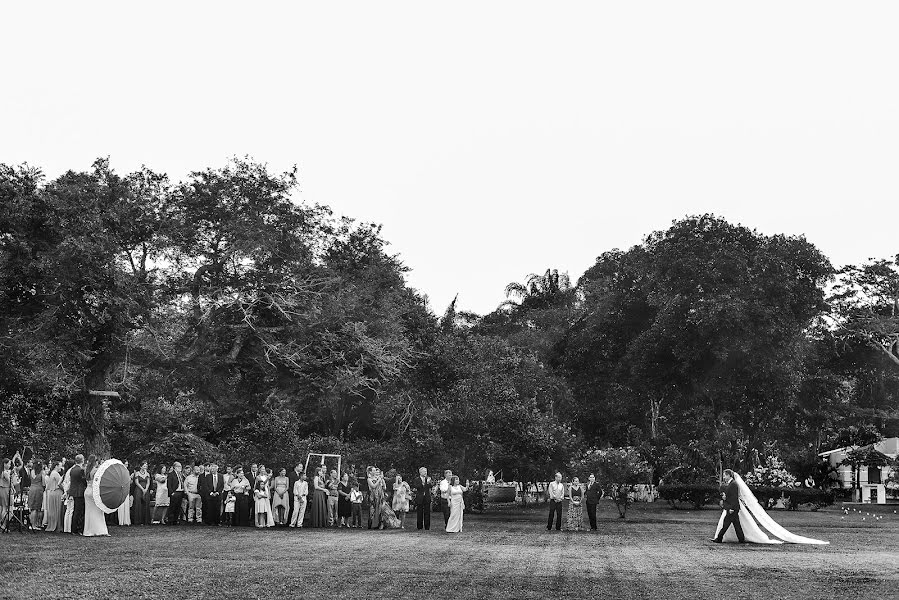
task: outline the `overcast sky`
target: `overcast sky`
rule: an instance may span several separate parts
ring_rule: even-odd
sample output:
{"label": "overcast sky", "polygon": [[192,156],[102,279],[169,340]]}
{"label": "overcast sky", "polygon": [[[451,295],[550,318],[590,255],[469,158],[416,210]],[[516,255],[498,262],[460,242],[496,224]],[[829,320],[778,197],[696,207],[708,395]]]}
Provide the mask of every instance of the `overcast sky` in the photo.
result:
{"label": "overcast sky", "polygon": [[114,168],[124,174],[144,164],[177,180],[192,170],[223,165],[230,156],[247,154],[279,170],[299,166],[302,200],[330,205],[337,213],[384,224],[383,234],[410,269],[409,283],[430,297],[432,309],[439,314],[457,292],[461,308],[487,313],[501,303],[505,284],[553,266],[577,279],[602,251],[638,244],[646,234],[686,215],[711,212],[767,233],[804,234],[838,265],[899,253],[899,3],[895,2],[616,2],[300,2],[6,3],[1,17],[0,162],[36,164],[51,178],[68,169],[87,169],[97,156],[110,156]]}

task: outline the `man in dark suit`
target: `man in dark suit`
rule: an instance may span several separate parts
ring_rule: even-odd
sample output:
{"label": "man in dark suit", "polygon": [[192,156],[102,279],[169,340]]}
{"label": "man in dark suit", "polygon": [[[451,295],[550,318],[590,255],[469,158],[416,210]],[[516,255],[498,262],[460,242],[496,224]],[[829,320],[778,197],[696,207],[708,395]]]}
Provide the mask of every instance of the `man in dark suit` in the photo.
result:
{"label": "man in dark suit", "polygon": [[170,499],[170,503],[165,520],[168,525],[178,525],[182,514],[182,504],[184,497],[185,489],[181,463],[176,461],[168,475],[166,483]]}
{"label": "man in dark suit", "polygon": [[602,494],[601,488],[596,481],[595,475],[591,474],[588,479],[586,490],[585,499],[590,526],[591,531],[597,531],[597,510],[598,502]]}
{"label": "man in dark suit", "polygon": [[415,497],[417,518],[416,521],[418,530],[424,529],[429,531],[430,527],[430,523],[432,499],[432,493],[433,481],[428,477],[427,470],[424,466],[419,469],[419,476],[411,480],[412,488],[415,492]]}
{"label": "man in dark suit", "polygon": [[224,477],[218,473],[218,468],[217,464],[213,463],[209,465],[209,472],[201,476],[199,484],[199,492],[203,500],[204,507],[202,515],[203,524],[220,526],[221,520],[221,497],[224,490]]}
{"label": "man in dark suit", "polygon": [[746,543],[740,522],[739,517],[740,504],[739,499],[739,487],[734,478],[733,470],[726,469],[723,474],[726,487],[723,496],[723,507],[726,512],[721,529],[712,541],[716,543],[722,543],[724,535],[732,524],[738,539],[740,543]]}
{"label": "man in dark suit", "polygon": [[84,530],[85,510],[85,505],[84,494],[86,490],[87,484],[86,476],[84,470],[84,457],[81,453],[75,456],[75,463],[70,472],[70,483],[68,494],[74,501],[74,506],[72,518],[72,526],[71,530],[73,534],[82,535]]}

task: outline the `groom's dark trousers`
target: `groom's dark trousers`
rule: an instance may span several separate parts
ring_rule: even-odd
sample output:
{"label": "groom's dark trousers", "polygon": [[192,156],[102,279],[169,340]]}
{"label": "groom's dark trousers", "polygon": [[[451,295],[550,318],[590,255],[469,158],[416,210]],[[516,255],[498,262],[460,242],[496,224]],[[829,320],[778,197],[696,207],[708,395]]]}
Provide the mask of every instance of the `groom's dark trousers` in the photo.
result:
{"label": "groom's dark trousers", "polygon": [[745,542],[744,534],[739,519],[739,511],[731,511],[729,510],[725,516],[722,526],[716,537],[717,542],[723,541],[723,537],[732,523],[734,527],[735,532],[740,543]]}

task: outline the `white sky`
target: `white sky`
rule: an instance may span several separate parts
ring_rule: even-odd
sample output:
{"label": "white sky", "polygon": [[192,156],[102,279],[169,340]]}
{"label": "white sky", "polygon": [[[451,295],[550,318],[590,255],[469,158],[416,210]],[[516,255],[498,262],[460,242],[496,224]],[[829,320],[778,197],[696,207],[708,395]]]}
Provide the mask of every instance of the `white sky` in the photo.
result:
{"label": "white sky", "polygon": [[40,165],[51,178],[68,169],[87,169],[97,156],[108,156],[122,174],[145,165],[179,180],[192,170],[223,165],[229,156],[249,154],[279,170],[298,164],[304,200],[330,205],[337,213],[383,223],[385,236],[411,269],[409,283],[428,295],[438,315],[458,291],[460,307],[486,313],[502,302],[504,285],[550,267],[567,271],[575,281],[603,250],[628,247],[683,215],[712,212],[768,233],[804,234],[838,265],[897,254],[899,169],[899,3],[895,2],[616,2],[302,2],[6,3],[1,13],[0,162]]}

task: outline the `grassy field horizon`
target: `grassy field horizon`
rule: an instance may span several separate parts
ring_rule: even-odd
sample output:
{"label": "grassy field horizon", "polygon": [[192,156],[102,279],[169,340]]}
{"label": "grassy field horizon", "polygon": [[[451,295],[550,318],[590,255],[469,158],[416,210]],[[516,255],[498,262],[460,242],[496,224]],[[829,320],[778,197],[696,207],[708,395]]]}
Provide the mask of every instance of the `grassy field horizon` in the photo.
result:
{"label": "grassy field horizon", "polygon": [[431,532],[415,531],[414,519],[407,519],[407,529],[390,531],[184,527],[110,527],[111,538],[93,538],[41,533],[0,535],[0,598],[40,597],[91,598],[254,598],[326,594],[328,598],[424,598],[451,592],[475,598],[518,598],[598,596],[616,598],[725,598],[810,599],[843,598],[863,592],[869,597],[894,598],[899,590],[899,515],[886,508],[882,521],[854,513],[848,517],[837,507],[815,512],[773,511],[774,519],[795,533],[831,541],[829,546],[713,544],[709,542],[719,513],[715,510],[671,510],[661,503],[635,505],[625,520],[619,519],[611,503],[602,502],[598,532],[547,532],[545,510],[517,509],[466,515],[462,534],[443,533],[441,515],[434,513]]}

